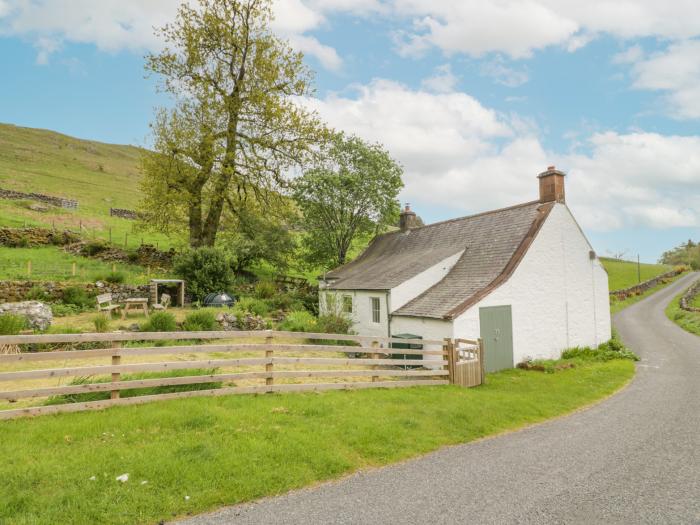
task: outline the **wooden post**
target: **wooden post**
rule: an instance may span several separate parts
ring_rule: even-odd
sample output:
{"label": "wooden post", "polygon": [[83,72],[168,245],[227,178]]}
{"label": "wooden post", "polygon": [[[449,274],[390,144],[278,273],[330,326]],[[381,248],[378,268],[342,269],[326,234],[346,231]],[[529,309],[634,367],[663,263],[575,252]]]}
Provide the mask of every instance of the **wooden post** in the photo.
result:
{"label": "wooden post", "polygon": [[[274,352],[272,348],[268,347],[265,351],[266,358],[272,359],[274,356]],[[274,368],[272,362],[265,364],[267,374],[268,373],[272,373]],[[270,386],[274,384],[274,378],[270,376],[271,377],[266,377],[266,385]],[[265,345],[272,345],[273,337],[269,336],[265,339]]]}
{"label": "wooden post", "polygon": [[112,265],[112,273],[115,273],[116,271],[116,265],[114,262]]}
{"label": "wooden post", "polygon": [[485,378],[485,362],[484,343],[482,338],[478,338],[479,350],[480,372],[481,373],[480,384],[486,383]]}
{"label": "wooden post", "polygon": [[[117,354],[112,355],[112,366],[118,366],[121,362],[121,356]],[[121,377],[121,373],[111,373],[111,379],[112,383],[120,381]],[[120,399],[120,390],[112,390],[110,394],[110,399]],[[112,348],[118,348],[120,343],[115,341],[111,343]]]}
{"label": "wooden post", "polygon": [[151,273],[151,268],[149,265],[147,268],[147,277],[151,278],[150,277]]}
{"label": "wooden post", "polygon": [[447,354],[445,357],[447,361],[447,365],[445,365],[445,368],[448,372],[448,379],[450,384],[455,384],[455,370],[454,349],[454,345],[453,340],[445,337],[443,345],[443,349]]}
{"label": "wooden post", "polygon": [[[380,357],[379,353],[372,353],[371,356],[372,359],[379,359]],[[372,341],[371,346],[376,349],[379,345],[378,341]],[[372,376],[372,382],[376,382],[379,380],[379,376]],[[372,365],[372,369],[374,370],[378,370],[380,366],[376,365]]]}
{"label": "wooden post", "polygon": [[73,262],[71,272],[73,277],[77,276],[76,275],[76,262]]}
{"label": "wooden post", "polygon": [[128,233],[125,233],[124,248],[126,249],[128,246]]}
{"label": "wooden post", "polygon": [[110,226],[109,231],[109,242],[111,245],[112,241],[112,229]]}
{"label": "wooden post", "polygon": [[83,229],[82,220],[80,220],[79,223],[79,227],[81,234],[82,232],[82,227]]}
{"label": "wooden post", "polygon": [[32,262],[33,261],[29,260],[27,262],[27,273],[28,277],[31,277],[32,271]]}

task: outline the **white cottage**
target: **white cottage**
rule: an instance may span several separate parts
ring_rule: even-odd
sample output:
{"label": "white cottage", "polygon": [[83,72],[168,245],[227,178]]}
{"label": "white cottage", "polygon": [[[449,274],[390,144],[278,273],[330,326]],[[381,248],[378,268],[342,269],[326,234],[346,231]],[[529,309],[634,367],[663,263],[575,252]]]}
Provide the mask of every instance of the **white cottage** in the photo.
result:
{"label": "white cottage", "polygon": [[552,167],[539,175],[539,200],[501,209],[415,228],[416,215],[408,207],[401,213],[401,230],[377,236],[358,259],[326,274],[321,282],[321,311],[338,307],[352,317],[357,334],[379,336],[411,334],[427,339],[456,338],[484,338],[487,371],[511,367],[527,358],[558,358],[562,350],[574,346],[596,346],[611,337],[608,278],[605,270],[565,202],[564,173]]}

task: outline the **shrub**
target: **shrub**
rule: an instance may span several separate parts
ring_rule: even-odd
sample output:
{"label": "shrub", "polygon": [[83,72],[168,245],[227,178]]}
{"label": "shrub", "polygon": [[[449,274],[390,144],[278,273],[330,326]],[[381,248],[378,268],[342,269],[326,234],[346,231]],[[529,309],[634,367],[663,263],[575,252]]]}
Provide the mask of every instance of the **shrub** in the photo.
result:
{"label": "shrub", "polygon": [[82,250],[85,255],[90,256],[94,256],[106,250],[107,246],[101,241],[91,241],[86,244]]}
{"label": "shrub", "polygon": [[119,284],[123,283],[126,279],[125,273],[120,272],[111,272],[99,279],[112,284]]}
{"label": "shrub", "polygon": [[242,315],[249,314],[253,314],[261,316],[261,317],[269,314],[271,310],[270,304],[267,301],[259,299],[247,297],[239,300],[234,307],[234,313],[239,319]]}
{"label": "shrub", "polygon": [[172,332],[177,330],[177,323],[173,314],[168,312],[156,312],[151,314],[149,318],[140,328],[142,332]]}
{"label": "shrub", "polygon": [[81,312],[82,308],[72,304],[63,304],[60,303],[51,305],[52,314],[56,317],[63,317],[68,316],[75,315]]}
{"label": "shrub", "polygon": [[195,298],[201,300],[209,293],[226,290],[230,287],[233,276],[230,266],[230,260],[222,251],[215,248],[206,247],[186,251],[176,257],[173,263],[174,271],[178,276],[186,281],[188,289]]}
{"label": "shrub", "polygon": [[62,302],[65,304],[69,304],[77,306],[81,308],[91,307],[94,306],[94,299],[90,297],[84,289],[76,286],[72,286],[64,289],[62,296]]}
{"label": "shrub", "polygon": [[337,314],[326,314],[318,317],[317,324],[318,331],[322,333],[341,334],[349,334],[352,326],[352,320],[346,316]]}
{"label": "shrub", "polygon": [[27,293],[25,298],[26,300],[41,301],[43,302],[48,301],[49,297],[45,290],[39,286],[33,286]]}
{"label": "shrub", "polygon": [[98,314],[93,320],[94,327],[97,333],[103,333],[109,331],[109,318],[103,314]]}
{"label": "shrub", "polygon": [[183,329],[186,331],[213,331],[217,330],[219,326],[214,312],[210,310],[198,310],[187,315],[183,324]]}
{"label": "shrub", "polygon": [[299,332],[314,332],[317,328],[317,322],[315,317],[310,313],[304,310],[297,310],[289,313],[286,317],[284,321],[280,324],[279,329],[284,331]]}
{"label": "shrub", "polygon": [[305,310],[304,306],[300,301],[296,300],[290,295],[286,293],[278,293],[274,295],[274,296],[267,300],[272,309],[276,309],[288,311],[295,310]]}
{"label": "shrub", "polygon": [[633,352],[627,348],[615,336],[609,341],[602,344],[597,348],[583,347],[577,347],[565,350],[562,354],[562,359],[578,359],[592,361],[608,361],[616,359],[629,359],[637,362],[640,358]]}
{"label": "shrub", "polygon": [[131,251],[127,253],[127,261],[131,263],[136,263],[139,261],[139,257],[138,253]]}
{"label": "shrub", "polygon": [[16,335],[26,328],[26,318],[23,316],[12,314],[6,314],[8,313],[0,315],[0,335]]}
{"label": "shrub", "polygon": [[275,296],[278,291],[276,285],[271,281],[260,281],[256,283],[254,293],[256,298],[261,299],[269,299]]}

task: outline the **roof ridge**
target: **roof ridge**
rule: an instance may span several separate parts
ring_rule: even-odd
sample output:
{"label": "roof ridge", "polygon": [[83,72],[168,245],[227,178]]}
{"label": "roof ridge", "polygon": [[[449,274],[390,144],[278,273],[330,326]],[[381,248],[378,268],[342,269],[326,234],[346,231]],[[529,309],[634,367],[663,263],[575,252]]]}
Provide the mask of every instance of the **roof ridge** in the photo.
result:
{"label": "roof ridge", "polygon": [[[487,211],[481,212],[474,214],[445,220],[410,229],[410,231],[415,231],[459,221],[484,216],[491,214],[507,211],[540,203],[539,199],[527,202]],[[400,229],[392,232],[387,232],[381,235],[385,236],[403,233]]]}

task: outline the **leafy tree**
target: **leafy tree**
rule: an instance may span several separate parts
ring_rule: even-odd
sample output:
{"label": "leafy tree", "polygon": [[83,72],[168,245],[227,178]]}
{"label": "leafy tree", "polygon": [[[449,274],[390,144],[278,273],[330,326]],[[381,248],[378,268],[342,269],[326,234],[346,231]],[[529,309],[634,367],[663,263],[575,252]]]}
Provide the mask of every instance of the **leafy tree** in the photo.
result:
{"label": "leafy tree", "polygon": [[396,197],[403,186],[401,168],[379,144],[368,144],[353,136],[349,137],[341,133],[333,136],[327,149],[324,153],[325,160],[303,174],[294,184],[294,197],[303,215],[302,223],[306,233],[303,240],[307,259],[310,263],[330,267],[345,264],[352,242],[359,237],[377,233],[397,220],[400,207]]}
{"label": "leafy tree", "polygon": [[173,268],[176,275],[185,280],[187,288],[197,300],[201,300],[209,293],[227,290],[231,286],[233,275],[228,256],[220,250],[212,247],[203,247],[196,249],[191,249],[178,255],[173,262]]}
{"label": "leafy tree", "polygon": [[687,265],[696,270],[700,269],[700,243],[696,243],[689,239],[688,242],[684,243],[673,249],[663,253],[659,261],[664,264],[677,265]]}
{"label": "leafy tree", "polygon": [[144,224],[164,232],[187,221],[190,246],[214,246],[226,210],[236,214],[240,195],[252,194],[259,201],[286,183],[284,175],[292,167],[303,164],[325,132],[316,115],[303,108],[296,100],[311,93],[312,72],[303,64],[303,56],[270,32],[272,0],[199,0],[197,5],[181,4],[175,21],[158,30],[166,46],[161,52],[147,56],[146,69],[162,77],[164,89],[174,95],[177,105],[172,111],[159,110],[153,126],[155,151],[144,159],[144,188],[146,196],[142,204],[146,217]]}

